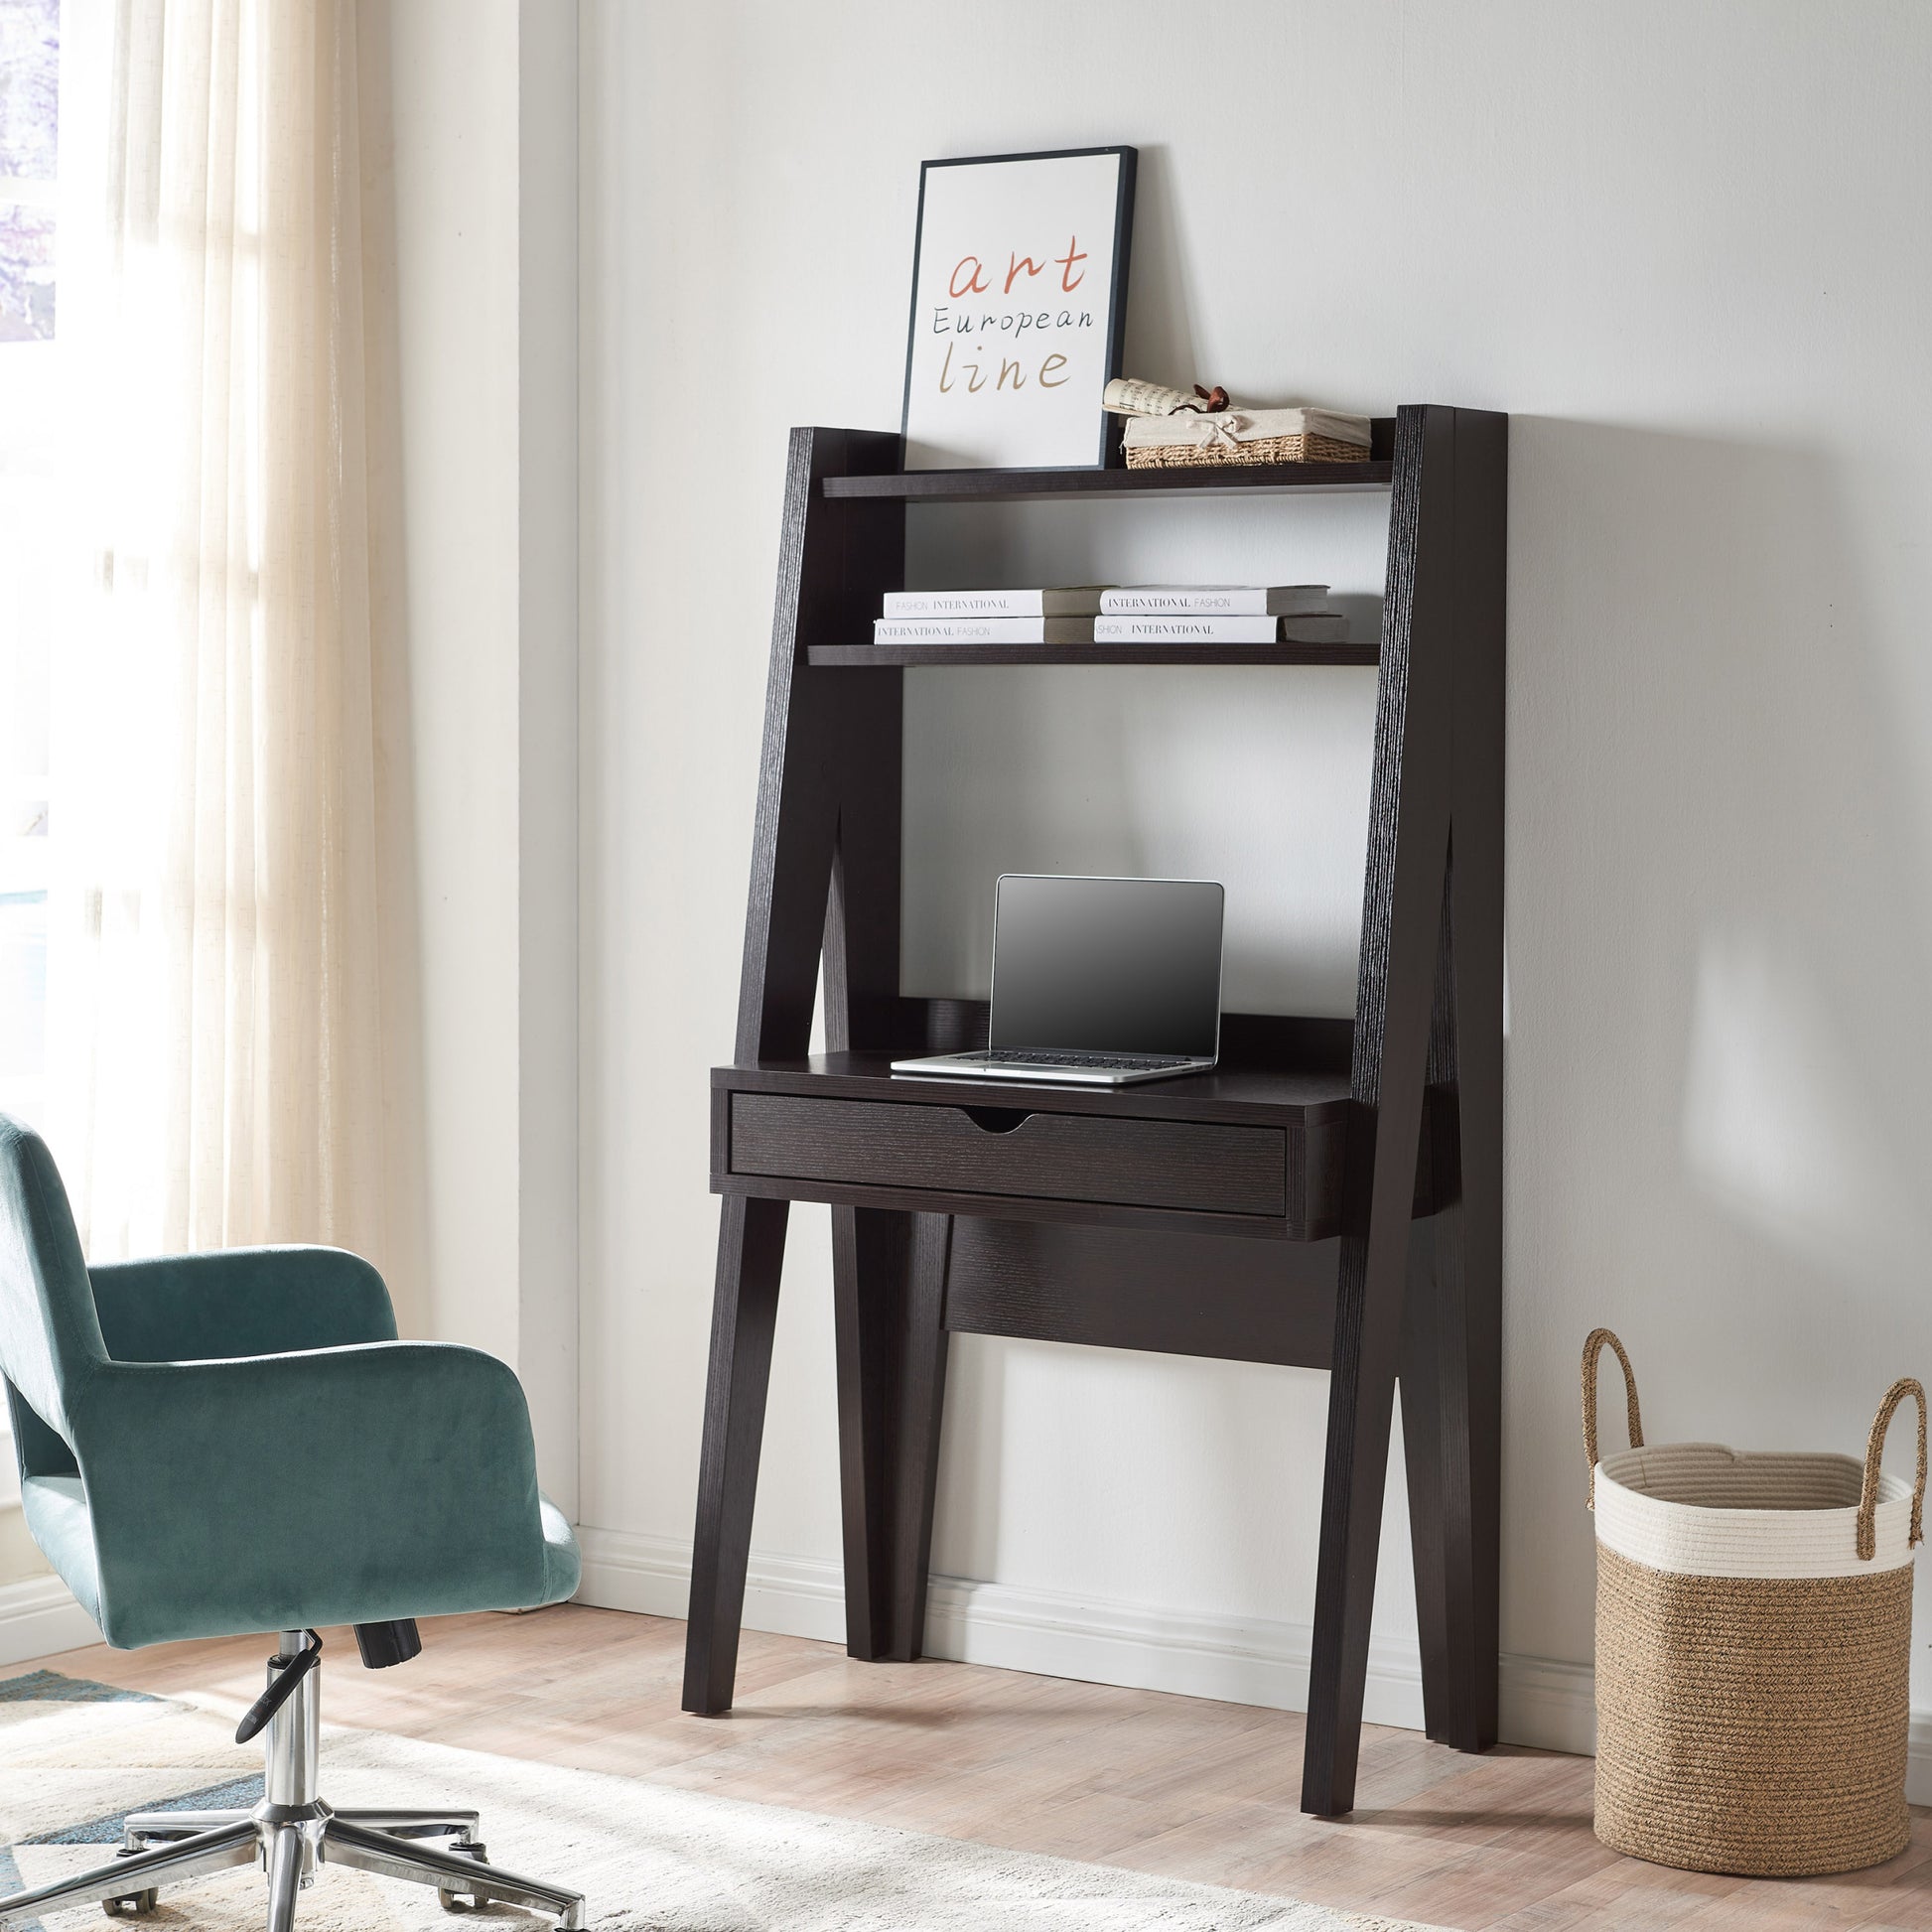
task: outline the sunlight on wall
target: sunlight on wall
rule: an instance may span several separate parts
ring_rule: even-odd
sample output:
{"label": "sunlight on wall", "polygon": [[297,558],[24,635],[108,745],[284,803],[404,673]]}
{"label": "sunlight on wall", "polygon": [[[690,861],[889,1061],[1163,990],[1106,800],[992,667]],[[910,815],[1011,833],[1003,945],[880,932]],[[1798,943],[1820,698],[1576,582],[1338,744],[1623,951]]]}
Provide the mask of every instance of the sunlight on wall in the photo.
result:
{"label": "sunlight on wall", "polygon": [[1790,949],[1752,935],[1730,935],[1707,940],[1698,964],[1688,1045],[1683,1140],[1689,1171],[1730,1213],[1832,1273],[1888,1274],[1922,1257],[1932,1218],[1911,1208],[1924,1193],[1900,1168],[1895,1150],[1876,1129],[1832,1009],[1819,990],[1806,984]]}

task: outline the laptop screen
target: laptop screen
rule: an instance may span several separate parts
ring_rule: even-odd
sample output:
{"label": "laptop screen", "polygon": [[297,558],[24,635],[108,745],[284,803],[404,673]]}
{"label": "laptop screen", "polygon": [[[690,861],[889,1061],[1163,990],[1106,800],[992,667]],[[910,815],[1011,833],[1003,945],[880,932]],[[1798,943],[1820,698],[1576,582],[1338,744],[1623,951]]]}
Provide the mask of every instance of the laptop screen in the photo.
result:
{"label": "laptop screen", "polygon": [[993,1048],[1214,1057],[1218,1042],[1224,892],[1219,883],[1011,875],[1000,879],[996,906],[990,1039]]}

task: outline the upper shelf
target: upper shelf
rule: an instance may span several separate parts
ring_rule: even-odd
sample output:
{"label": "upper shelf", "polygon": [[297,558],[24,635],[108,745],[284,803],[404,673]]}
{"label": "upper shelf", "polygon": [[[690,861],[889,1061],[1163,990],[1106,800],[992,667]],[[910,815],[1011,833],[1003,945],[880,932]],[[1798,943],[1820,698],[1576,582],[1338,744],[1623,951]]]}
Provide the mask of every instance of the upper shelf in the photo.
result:
{"label": "upper shelf", "polygon": [[1323,463],[1148,469],[1104,468],[1019,470],[964,470],[831,477],[823,479],[824,495],[831,499],[892,499],[907,501],[955,501],[1070,497],[1127,497],[1158,493],[1223,493],[1293,489],[1337,492],[1387,489],[1392,480],[1393,462],[1381,459],[1356,463]]}
{"label": "upper shelf", "polygon": [[866,498],[910,501],[961,501],[1077,496],[1126,497],[1157,493],[1275,491],[1280,490],[1353,491],[1389,488],[1392,481],[1396,418],[1372,418],[1369,459],[1359,463],[1233,465],[1146,469],[1111,468],[943,470],[897,474],[826,477],[823,495],[832,499]]}

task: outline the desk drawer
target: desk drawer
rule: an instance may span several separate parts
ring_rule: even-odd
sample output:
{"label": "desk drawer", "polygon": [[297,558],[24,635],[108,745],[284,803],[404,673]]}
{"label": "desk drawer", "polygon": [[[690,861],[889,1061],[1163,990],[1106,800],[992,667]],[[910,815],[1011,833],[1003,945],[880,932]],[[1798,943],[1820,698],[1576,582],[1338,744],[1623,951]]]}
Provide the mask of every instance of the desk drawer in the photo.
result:
{"label": "desk drawer", "polygon": [[1262,1216],[1286,1214],[1286,1134],[1283,1129],[959,1106],[823,1099],[740,1092],[731,1095],[729,1164],[731,1173],[949,1192],[977,1192]]}

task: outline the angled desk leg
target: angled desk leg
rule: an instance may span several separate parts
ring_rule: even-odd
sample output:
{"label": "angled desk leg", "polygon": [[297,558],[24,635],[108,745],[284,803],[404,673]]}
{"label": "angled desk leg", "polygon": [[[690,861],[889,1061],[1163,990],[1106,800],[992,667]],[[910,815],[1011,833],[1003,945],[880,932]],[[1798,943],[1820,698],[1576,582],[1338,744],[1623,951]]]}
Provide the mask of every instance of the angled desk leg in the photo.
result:
{"label": "angled desk leg", "polygon": [[1464,1124],[1474,1100],[1458,1078],[1457,968],[1452,938],[1458,863],[1452,851],[1430,1047],[1430,1083],[1439,1100],[1423,1121],[1437,1211],[1413,1227],[1400,1379],[1427,1735],[1462,1750],[1485,1750],[1496,1741],[1498,1622],[1496,1551],[1499,1522],[1499,1252],[1488,1236],[1491,1166],[1477,1147],[1473,1173],[1463,1173]]}
{"label": "angled desk leg", "polygon": [[1304,1811],[1331,1817],[1353,1807],[1375,1578],[1409,1267],[1428,1018],[1428,979],[1419,986],[1390,985],[1388,1032],[1403,1038],[1403,1051],[1390,1054],[1379,1116],[1350,1130],[1373,1132],[1371,1201],[1341,1242],[1302,1801]]}
{"label": "angled desk leg", "polygon": [[1479,1284],[1474,1280],[1459,1202],[1416,1226],[1401,1371],[1404,1436],[1422,1662],[1426,1733],[1431,1739],[1467,1751],[1486,1750],[1496,1742],[1498,1722],[1497,1443],[1494,1409],[1482,1400],[1489,1324]]}
{"label": "angled desk leg", "polygon": [[1440,1214],[1418,1221],[1412,1229],[1399,1381],[1426,1733],[1432,1741],[1448,1741],[1448,1677],[1450,1647],[1448,1602],[1448,1516],[1453,1504],[1445,1479],[1444,1347],[1443,1321],[1436,1301],[1440,1277],[1438,1250],[1445,1237]]}
{"label": "angled desk leg", "polygon": [[[1469,1015],[1471,983],[1481,1000],[1479,1024],[1458,1027],[1456,1093],[1456,1197],[1444,1228],[1453,1236],[1453,1269],[1438,1299],[1448,1344],[1441,1359],[1440,1389],[1447,1436],[1445,1464],[1454,1502],[1446,1549],[1449,1701],[1443,1740],[1464,1750],[1485,1750],[1499,1735],[1500,1565],[1502,1382],[1502,968],[1499,912],[1485,925],[1467,917],[1466,875],[1455,893],[1459,928],[1468,935],[1457,947],[1458,1004]],[[1500,908],[1500,856],[1492,889]]]}
{"label": "angled desk leg", "polygon": [[702,1715],[722,1715],[732,1704],[755,1498],[787,1219],[787,1203],[729,1195],[722,1201],[718,1267],[706,1401],[682,1709]]}
{"label": "angled desk leg", "polygon": [[950,1216],[834,1207],[833,1243],[848,1653],[862,1660],[913,1661],[921,1656],[947,1349],[943,1312],[951,1228]]}

